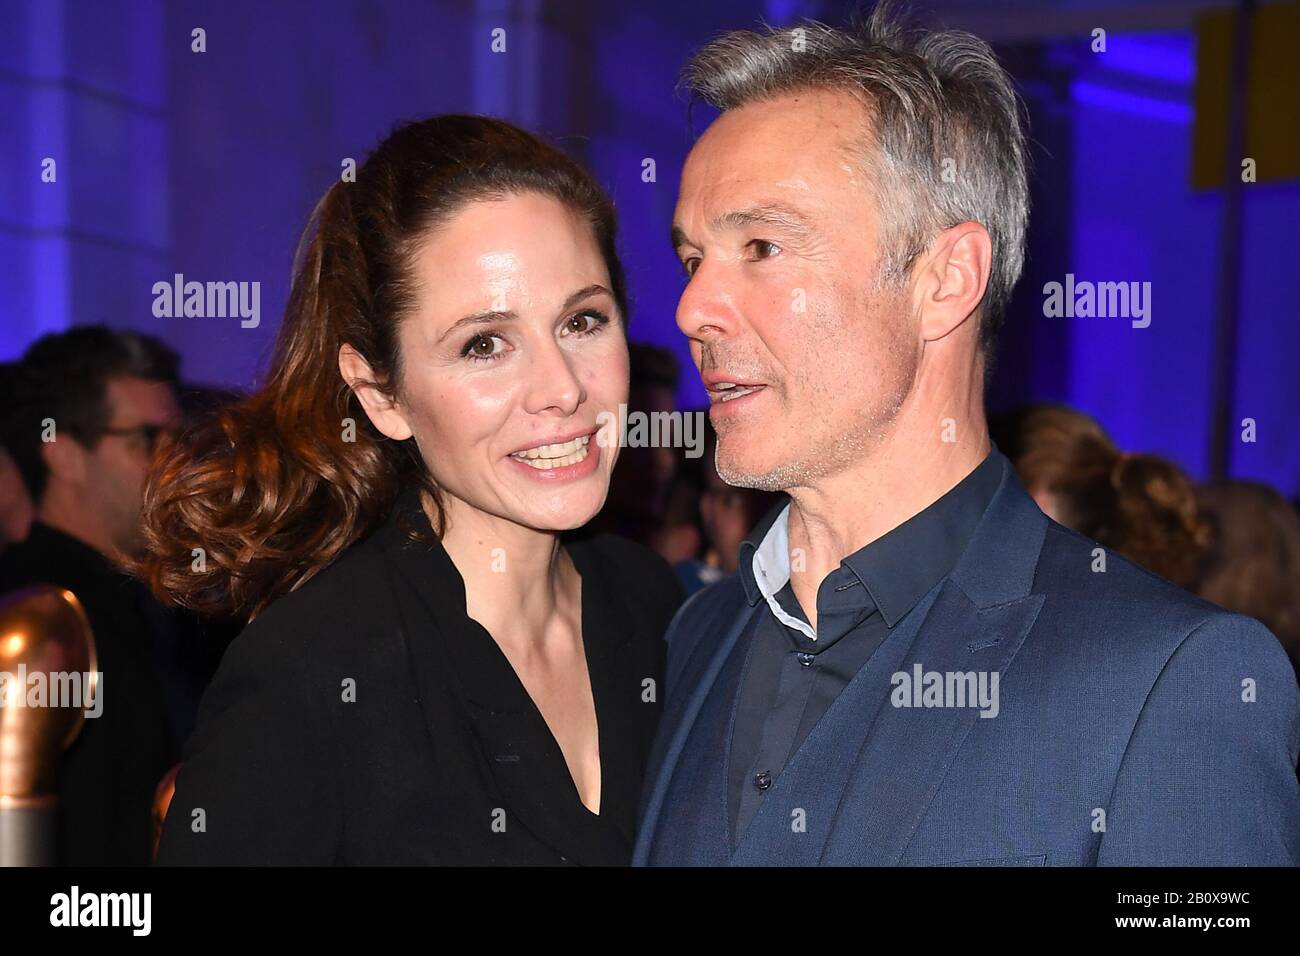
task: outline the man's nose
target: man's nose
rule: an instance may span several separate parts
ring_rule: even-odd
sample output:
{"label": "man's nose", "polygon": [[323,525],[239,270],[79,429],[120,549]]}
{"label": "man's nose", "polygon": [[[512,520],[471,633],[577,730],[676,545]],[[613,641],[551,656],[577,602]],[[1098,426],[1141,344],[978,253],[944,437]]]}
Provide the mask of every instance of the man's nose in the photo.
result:
{"label": "man's nose", "polygon": [[729,278],[724,269],[701,262],[680,297],[676,317],[678,327],[688,338],[698,341],[708,341],[734,334],[738,321],[738,314]]}
{"label": "man's nose", "polygon": [[578,375],[574,357],[568,353],[554,340],[534,350],[528,372],[529,378],[525,409],[531,413],[540,413],[554,408],[566,415],[571,414],[586,400],[586,392]]}

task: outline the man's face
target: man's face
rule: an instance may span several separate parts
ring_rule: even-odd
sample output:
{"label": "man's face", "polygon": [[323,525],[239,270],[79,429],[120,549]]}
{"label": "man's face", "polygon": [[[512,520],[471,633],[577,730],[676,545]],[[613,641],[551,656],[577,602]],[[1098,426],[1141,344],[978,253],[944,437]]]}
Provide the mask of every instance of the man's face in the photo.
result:
{"label": "man's face", "polygon": [[718,433],[717,470],[729,484],[776,491],[802,486],[863,460],[882,439],[911,387],[919,359],[920,335],[905,291],[878,284],[880,218],[862,168],[863,106],[848,94],[810,90],[740,107],[720,115],[695,145],[684,168],[674,227],[675,248],[691,278],[678,304],[677,324],[688,337],[711,402],[711,419]]}
{"label": "man's face", "polygon": [[182,415],[173,388],[166,383],[127,376],[110,379],[106,388],[106,401],[110,410],[108,430],[88,451],[84,479],[85,502],[110,520],[114,545],[129,554],[137,550],[141,542],[141,513],[143,493],[152,453],[149,435],[154,428],[167,435],[179,429]]}

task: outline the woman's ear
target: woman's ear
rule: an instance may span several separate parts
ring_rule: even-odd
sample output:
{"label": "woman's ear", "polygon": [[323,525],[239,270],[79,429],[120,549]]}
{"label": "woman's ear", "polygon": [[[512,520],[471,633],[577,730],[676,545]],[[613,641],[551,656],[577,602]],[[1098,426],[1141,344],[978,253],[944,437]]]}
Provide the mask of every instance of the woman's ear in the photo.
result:
{"label": "woman's ear", "polygon": [[343,344],[340,349],[338,359],[340,375],[361,403],[370,421],[384,435],[395,440],[404,440],[411,437],[413,433],[405,415],[393,396],[386,393],[376,385],[372,369],[367,361],[350,344]]}

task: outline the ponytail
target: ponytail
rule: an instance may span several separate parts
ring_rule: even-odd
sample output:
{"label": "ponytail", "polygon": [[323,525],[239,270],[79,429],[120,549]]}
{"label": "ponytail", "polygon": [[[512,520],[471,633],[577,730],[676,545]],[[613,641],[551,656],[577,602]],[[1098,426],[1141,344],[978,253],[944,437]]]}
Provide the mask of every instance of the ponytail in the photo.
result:
{"label": "ponytail", "polygon": [[159,597],[202,613],[256,616],[273,598],[297,588],[354,542],[390,509],[404,480],[419,474],[408,451],[375,430],[337,371],[337,357],[347,325],[337,311],[356,306],[347,282],[357,274],[355,225],[351,222],[346,184],[336,183],[319,203],[307,230],[269,380],[255,393],[195,424],[155,465],[146,487],[143,508],[146,554],[134,567]]}
{"label": "ponytail", "polygon": [[1191,587],[1195,582],[1201,557],[1209,542],[1209,524],[1202,518],[1192,483],[1176,465],[1153,455],[1122,453],[1094,418],[1066,406],[1037,404],[1007,420],[1002,439],[1013,452],[1013,465],[1030,491],[1050,491],[1059,502],[1062,522],[1182,587]]}
{"label": "ponytail", "polygon": [[1193,484],[1182,470],[1168,461],[1152,455],[1119,453],[1112,467],[1112,484],[1115,489],[1115,508],[1104,528],[1100,529],[1106,543],[1136,562],[1186,588],[1194,587],[1203,554],[1210,542],[1210,525],[1202,516]]}

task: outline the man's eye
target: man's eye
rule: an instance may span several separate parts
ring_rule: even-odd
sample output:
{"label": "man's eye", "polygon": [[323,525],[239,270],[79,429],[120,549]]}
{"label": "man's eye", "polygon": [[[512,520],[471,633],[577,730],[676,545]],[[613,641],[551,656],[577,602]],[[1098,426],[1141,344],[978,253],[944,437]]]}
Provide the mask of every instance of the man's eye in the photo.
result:
{"label": "man's eye", "polygon": [[779,246],[767,240],[756,239],[751,241],[748,245],[754,251],[754,258],[759,260],[769,258],[780,253],[781,250]]}
{"label": "man's eye", "polygon": [[682,265],[685,273],[688,278],[692,277],[698,268],[700,260],[699,257],[689,257],[683,261]]}

